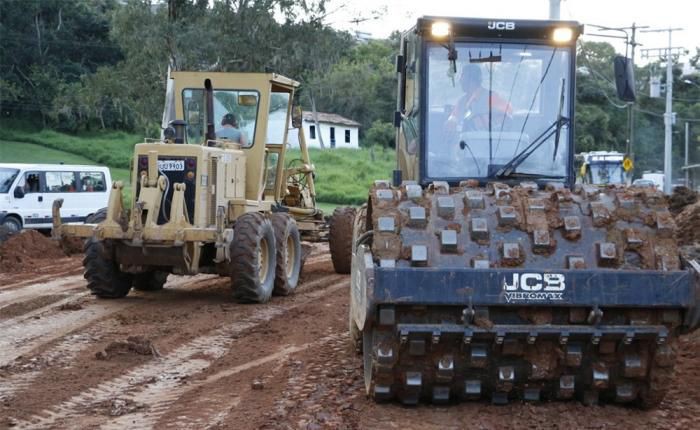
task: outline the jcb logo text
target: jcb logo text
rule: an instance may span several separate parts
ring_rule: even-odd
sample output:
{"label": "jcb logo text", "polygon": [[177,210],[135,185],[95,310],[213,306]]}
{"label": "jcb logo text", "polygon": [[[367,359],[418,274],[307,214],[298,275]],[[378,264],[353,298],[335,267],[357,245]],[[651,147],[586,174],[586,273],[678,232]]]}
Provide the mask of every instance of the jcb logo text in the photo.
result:
{"label": "jcb logo text", "polygon": [[513,22],[497,21],[489,21],[488,24],[487,28],[491,30],[514,30],[515,28],[515,23]]}
{"label": "jcb logo text", "polygon": [[518,301],[558,301],[563,300],[563,293],[566,288],[565,276],[563,274],[517,273],[513,273],[512,275],[503,277],[503,290],[507,302]]}

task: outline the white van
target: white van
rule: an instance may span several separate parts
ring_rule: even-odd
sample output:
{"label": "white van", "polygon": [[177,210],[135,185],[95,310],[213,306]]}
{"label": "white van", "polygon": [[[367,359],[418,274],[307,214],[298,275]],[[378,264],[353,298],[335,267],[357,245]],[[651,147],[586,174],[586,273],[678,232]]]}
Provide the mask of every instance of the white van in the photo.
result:
{"label": "white van", "polygon": [[52,228],[52,205],[55,200],[61,197],[64,201],[61,212],[63,222],[83,222],[86,217],[107,206],[111,181],[110,170],[106,167],[81,165],[45,164],[22,164],[0,163],[0,224],[14,231],[18,231],[23,228],[48,229]]}

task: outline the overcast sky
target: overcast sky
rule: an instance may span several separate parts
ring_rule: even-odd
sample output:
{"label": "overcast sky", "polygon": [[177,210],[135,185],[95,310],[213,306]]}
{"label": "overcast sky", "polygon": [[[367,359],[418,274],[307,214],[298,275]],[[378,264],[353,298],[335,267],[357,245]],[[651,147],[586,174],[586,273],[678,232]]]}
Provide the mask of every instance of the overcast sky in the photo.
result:
{"label": "overcast sky", "polygon": [[[404,31],[414,25],[418,16],[427,15],[524,19],[548,19],[549,0],[354,0],[330,0],[327,10],[331,13],[327,20],[333,27],[345,30],[358,30],[371,33],[373,37],[385,38],[394,30]],[[561,20],[576,20],[583,23],[617,27],[630,26],[634,21],[638,26],[647,25],[653,29],[674,27],[683,27],[683,31],[673,33],[673,46],[685,47],[694,55],[696,46],[700,46],[700,26],[697,21],[700,16],[700,0],[561,0]],[[638,33],[638,42],[644,44],[636,49],[668,47],[668,33]],[[587,26],[585,39],[612,42],[619,51],[625,47],[614,39],[592,38],[593,28]],[[382,13],[380,18],[353,24],[354,19],[370,18],[374,10]],[[643,61],[638,54],[639,63]]]}

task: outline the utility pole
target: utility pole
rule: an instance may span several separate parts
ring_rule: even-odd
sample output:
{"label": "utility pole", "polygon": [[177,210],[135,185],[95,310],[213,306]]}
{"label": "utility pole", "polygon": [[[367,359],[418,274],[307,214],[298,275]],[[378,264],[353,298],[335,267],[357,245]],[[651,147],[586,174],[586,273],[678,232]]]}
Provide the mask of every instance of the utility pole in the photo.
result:
{"label": "utility pole", "polygon": [[667,28],[669,29],[645,30],[641,32],[668,32],[668,48],[655,48],[642,50],[643,58],[657,57],[665,60],[667,64],[666,93],[666,110],[664,116],[665,130],[664,153],[664,192],[671,195],[672,189],[672,135],[673,119],[674,115],[672,111],[673,69],[673,62],[674,52],[677,59],[684,52],[684,48],[672,47],[672,32],[682,30],[682,28]]}
{"label": "utility pole", "polygon": [[[631,102],[628,106],[628,138],[626,150],[627,157],[634,161],[634,156],[633,152],[634,142],[635,121],[633,104]],[[635,48],[638,44],[636,41],[636,32],[637,28],[636,23],[633,23],[631,27],[631,39],[629,43],[631,47],[631,52],[630,59],[633,69],[635,62]]]}
{"label": "utility pole", "polygon": [[685,124],[685,186],[690,188],[689,177],[689,168],[686,166],[689,166],[689,122],[686,121]]}
{"label": "utility pole", "polygon": [[560,1],[562,0],[549,0],[549,19],[552,20],[559,20],[560,18]]}

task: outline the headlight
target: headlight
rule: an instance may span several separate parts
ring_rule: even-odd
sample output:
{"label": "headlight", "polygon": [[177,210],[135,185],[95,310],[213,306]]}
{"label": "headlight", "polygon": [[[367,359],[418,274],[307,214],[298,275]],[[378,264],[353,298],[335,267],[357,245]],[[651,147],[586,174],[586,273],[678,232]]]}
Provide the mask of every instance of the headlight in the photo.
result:
{"label": "headlight", "polygon": [[552,41],[561,43],[571,41],[573,36],[573,32],[571,28],[565,27],[561,27],[563,28],[558,28],[554,29],[552,36]]}
{"label": "headlight", "polygon": [[449,24],[446,22],[436,22],[432,24],[431,31],[432,36],[437,37],[445,37],[449,34],[450,28]]}

